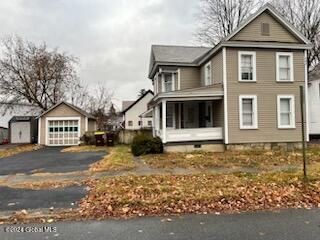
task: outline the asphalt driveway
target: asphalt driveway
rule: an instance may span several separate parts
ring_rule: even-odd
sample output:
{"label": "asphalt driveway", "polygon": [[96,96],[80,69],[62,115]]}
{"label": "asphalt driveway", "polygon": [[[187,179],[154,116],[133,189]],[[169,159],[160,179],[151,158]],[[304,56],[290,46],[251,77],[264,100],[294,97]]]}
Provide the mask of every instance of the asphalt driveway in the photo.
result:
{"label": "asphalt driveway", "polygon": [[13,211],[25,209],[41,209],[54,207],[55,208],[72,208],[76,206],[78,201],[86,195],[86,191],[84,186],[70,186],[70,187],[54,189],[33,190],[29,189],[18,189],[6,187],[0,187],[0,211]]}
{"label": "asphalt driveway", "polygon": [[48,147],[35,151],[22,153],[12,156],[5,158],[0,158],[0,175],[7,175],[20,173],[27,174],[31,174],[36,172],[57,173],[63,173],[70,172],[87,170],[89,167],[89,165],[101,159],[106,153],[102,152],[92,152],[70,153],[64,153],[60,151],[64,148],[62,147]]}

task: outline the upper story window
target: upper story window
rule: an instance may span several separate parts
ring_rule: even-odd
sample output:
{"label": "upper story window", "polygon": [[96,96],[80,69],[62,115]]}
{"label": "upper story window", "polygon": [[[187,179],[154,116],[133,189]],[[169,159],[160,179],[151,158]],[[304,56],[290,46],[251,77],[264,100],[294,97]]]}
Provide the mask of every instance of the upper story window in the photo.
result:
{"label": "upper story window", "polygon": [[205,84],[206,86],[211,85],[212,85],[213,81],[212,83],[212,72],[211,61],[205,65]]}
{"label": "upper story window", "polygon": [[294,96],[292,95],[278,95],[277,100],[277,108],[278,114],[277,112],[278,118],[278,128],[295,128],[295,109]]}
{"label": "upper story window", "polygon": [[162,92],[167,92],[174,91],[175,89],[175,73],[173,72],[166,72],[162,73]]}
{"label": "upper story window", "polygon": [[255,82],[256,80],[256,52],[239,51],[238,60],[239,64],[238,68],[239,81],[246,82]]}
{"label": "upper story window", "polygon": [[292,82],[294,81],[293,68],[293,54],[288,52],[277,52],[276,57],[276,63],[277,81],[280,82]]}
{"label": "upper story window", "polygon": [[257,96],[255,95],[240,95],[239,100],[239,111],[240,125],[240,129],[256,129],[258,128],[258,124],[257,105]]}

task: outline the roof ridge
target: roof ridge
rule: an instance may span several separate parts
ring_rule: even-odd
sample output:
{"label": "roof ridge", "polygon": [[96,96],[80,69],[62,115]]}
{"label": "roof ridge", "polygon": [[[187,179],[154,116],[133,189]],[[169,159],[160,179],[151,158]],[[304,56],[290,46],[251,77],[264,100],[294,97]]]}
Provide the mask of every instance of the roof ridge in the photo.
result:
{"label": "roof ridge", "polygon": [[163,44],[165,45],[159,44],[153,44],[150,46],[155,47],[153,46],[168,47],[178,47],[193,48],[206,48],[211,49],[212,47],[199,46],[183,45],[169,45]]}

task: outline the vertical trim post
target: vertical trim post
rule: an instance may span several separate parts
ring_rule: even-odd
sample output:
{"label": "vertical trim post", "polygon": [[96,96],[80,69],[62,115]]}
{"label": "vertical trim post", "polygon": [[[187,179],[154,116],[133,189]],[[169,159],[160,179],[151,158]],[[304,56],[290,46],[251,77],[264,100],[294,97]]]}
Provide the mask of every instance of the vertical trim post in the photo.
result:
{"label": "vertical trim post", "polygon": [[229,144],[229,138],[228,133],[229,135],[228,126],[228,102],[227,83],[227,66],[226,53],[226,49],[227,48],[223,47],[223,82],[224,100],[224,140],[225,144]]}
{"label": "vertical trim post", "polygon": [[306,141],[308,142],[310,139],[310,131],[309,114],[309,101],[308,84],[308,61],[307,50],[304,51],[305,71],[305,85],[304,89],[305,101],[305,117],[306,135]]}
{"label": "vertical trim post", "polygon": [[162,137],[163,143],[166,143],[166,100],[163,100],[162,103],[162,135],[163,135]]}

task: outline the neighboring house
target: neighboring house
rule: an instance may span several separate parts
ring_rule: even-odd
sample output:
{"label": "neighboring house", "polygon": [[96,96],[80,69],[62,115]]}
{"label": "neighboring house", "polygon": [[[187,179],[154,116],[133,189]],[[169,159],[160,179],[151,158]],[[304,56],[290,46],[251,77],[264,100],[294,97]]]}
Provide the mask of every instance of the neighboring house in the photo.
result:
{"label": "neighboring house", "polygon": [[41,114],[38,118],[38,143],[42,145],[53,146],[59,146],[78,145],[80,142],[80,137],[84,135],[85,132],[90,131],[96,131],[96,119],[92,115],[73,105],[66,102],[60,102],[46,111]]}
{"label": "neighboring house", "polygon": [[320,136],[320,65],[310,73],[309,78],[309,85],[308,83],[309,89],[309,107],[310,111],[309,112],[310,132],[310,137],[315,138],[319,138]]}
{"label": "neighboring house", "polygon": [[8,132],[9,142],[13,144],[14,144],[37,143],[38,133],[38,122],[34,116],[15,116],[10,119],[9,124],[9,130]]}
{"label": "neighboring house", "polygon": [[140,97],[135,101],[124,101],[123,104],[124,107],[122,112],[123,116],[123,123],[122,125],[125,129],[130,130],[137,130],[146,128],[150,128],[151,129],[153,125],[153,118],[148,116],[144,117],[140,116],[148,110],[148,103],[154,96],[153,92],[150,89],[146,92]]}
{"label": "neighboring house", "polygon": [[[212,151],[220,151],[225,147],[229,149],[239,149],[255,147],[270,148],[276,145],[291,147],[300,147],[301,137],[299,86],[307,87],[307,69],[305,60],[307,52],[311,47],[309,40],[304,36],[285,19],[280,14],[272,5],[266,4],[213,48],[152,45],[149,76],[153,83],[155,96],[149,104],[153,108],[154,124],[154,135],[159,136],[165,145],[167,151],[205,150]],[[306,90],[306,102],[309,94]],[[308,103],[305,110],[308,112]],[[307,124],[307,134],[309,129]]]}
{"label": "neighboring house", "polygon": [[1,127],[0,125],[0,144],[4,144],[8,143],[8,128],[4,127]]}
{"label": "neighboring house", "polygon": [[11,118],[15,116],[36,116],[40,114],[42,110],[38,107],[30,104],[22,103],[10,104],[5,102],[1,102],[0,105],[0,127],[3,127],[8,128],[8,124]]}

